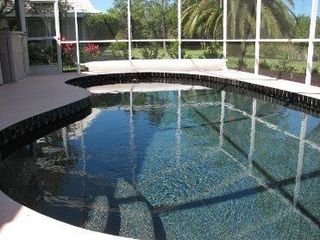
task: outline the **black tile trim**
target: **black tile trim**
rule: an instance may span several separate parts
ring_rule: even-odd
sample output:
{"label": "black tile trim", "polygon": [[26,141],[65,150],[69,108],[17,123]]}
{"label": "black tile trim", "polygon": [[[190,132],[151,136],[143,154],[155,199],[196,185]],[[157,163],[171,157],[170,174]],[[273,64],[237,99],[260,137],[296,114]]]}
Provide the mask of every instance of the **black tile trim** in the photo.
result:
{"label": "black tile trim", "polygon": [[261,85],[244,82],[239,80],[224,78],[202,74],[181,73],[165,72],[136,72],[132,73],[118,73],[108,74],[92,75],[69,80],[65,83],[85,88],[93,86],[121,83],[153,82],[173,83],[177,83],[189,85],[199,85],[212,88],[219,88],[223,87],[231,91],[250,96],[282,105],[296,110],[303,111],[313,116],[320,117],[320,99],[318,99],[300,94]]}
{"label": "black tile trim", "polygon": [[79,120],[83,118],[91,113],[91,100],[90,96],[80,100],[46,112],[39,114],[21,121],[6,128],[0,131],[0,160],[5,158],[9,154],[16,149],[25,145],[39,138],[40,137],[60,128],[75,121]]}
{"label": "black tile trim", "polygon": [[[224,78],[202,74],[181,73],[167,72],[136,72],[132,73],[120,73],[104,74],[83,76],[66,81],[67,84],[84,88],[101,85],[123,83],[153,82],[172,83],[176,83],[190,85],[199,85],[212,88],[223,89],[228,91],[242,94],[285,106],[296,110],[303,111],[313,116],[320,117],[320,100],[300,94],[278,89],[245,82],[239,80]],[[6,128],[0,131],[0,161],[12,149],[24,143],[24,139],[33,135],[39,137],[45,134],[45,129],[54,130],[56,125],[62,127],[61,123],[65,123],[81,116],[82,118],[91,113],[91,101],[90,97],[86,97],[81,100],[66,105],[34,116],[21,121]]]}

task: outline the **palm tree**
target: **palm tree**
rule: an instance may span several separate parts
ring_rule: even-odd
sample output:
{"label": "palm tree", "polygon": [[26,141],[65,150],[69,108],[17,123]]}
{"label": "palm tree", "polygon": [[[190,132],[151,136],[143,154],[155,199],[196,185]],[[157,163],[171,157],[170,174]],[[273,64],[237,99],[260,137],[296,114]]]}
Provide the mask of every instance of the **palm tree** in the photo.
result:
{"label": "palm tree", "polygon": [[182,6],[182,17],[181,21],[182,21],[184,37],[189,38],[194,38],[201,37],[205,36],[205,38],[218,38],[222,33],[222,7],[221,0],[184,0]]}
{"label": "palm tree", "polygon": [[[183,28],[185,37],[192,38],[200,36],[206,38],[216,38],[222,33],[222,20],[223,10],[222,0],[185,0],[183,5],[182,20]],[[289,39],[291,36],[295,20],[295,17],[291,9],[295,6],[293,0],[262,0],[262,15],[261,20],[262,32],[262,36],[267,36],[273,38],[283,37],[285,32]],[[252,0],[228,0],[228,39],[243,39],[254,38],[255,34],[256,10],[256,1]],[[240,62],[242,62],[246,52],[247,43],[241,43],[241,55]]]}

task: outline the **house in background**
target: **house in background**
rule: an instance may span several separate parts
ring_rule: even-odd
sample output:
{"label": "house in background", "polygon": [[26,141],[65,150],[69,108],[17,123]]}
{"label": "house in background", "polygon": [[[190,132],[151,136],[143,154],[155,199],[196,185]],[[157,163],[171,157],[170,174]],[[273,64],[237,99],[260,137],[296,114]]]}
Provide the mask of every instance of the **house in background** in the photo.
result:
{"label": "house in background", "polygon": [[[53,6],[55,0],[30,0],[26,2],[25,12],[27,29],[27,37],[31,38],[44,37],[49,37],[55,35],[54,17]],[[99,13],[100,11],[94,8],[90,0],[62,0],[60,6],[60,23],[61,33],[71,40],[75,39],[74,7],[78,8],[77,9],[78,15],[79,33],[86,35],[85,34],[86,30],[83,21],[84,15],[94,13]],[[16,18],[14,12],[6,16],[10,30],[14,30],[16,23]]]}
{"label": "house in background", "polygon": [[[27,31],[26,35],[28,43],[30,66],[30,70],[31,74],[52,73],[56,73],[61,72],[61,67],[58,66],[58,60],[56,36],[54,12],[54,4],[55,0],[27,0],[25,4],[25,9],[26,25]],[[84,21],[85,15],[90,14],[99,13],[100,11],[94,8],[90,0],[61,0],[59,6],[60,32],[64,39],[69,41],[76,40],[75,28],[74,9],[75,7],[77,10],[77,19],[79,30],[79,39],[87,39],[87,32]],[[15,30],[16,17],[13,11],[12,13],[6,16],[6,18],[10,30]]]}

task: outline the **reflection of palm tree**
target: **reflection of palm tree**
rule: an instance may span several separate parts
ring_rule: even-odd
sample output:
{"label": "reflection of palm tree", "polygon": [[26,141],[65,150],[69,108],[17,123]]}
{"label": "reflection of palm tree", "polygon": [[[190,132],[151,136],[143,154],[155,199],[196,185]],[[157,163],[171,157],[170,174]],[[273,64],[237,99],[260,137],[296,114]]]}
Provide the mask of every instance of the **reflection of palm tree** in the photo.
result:
{"label": "reflection of palm tree", "polygon": [[[192,38],[198,36],[207,38],[216,37],[221,35],[222,27],[222,17],[223,13],[221,0],[185,0],[183,6],[182,21],[185,36]],[[272,1],[266,0],[262,2],[262,10],[261,25],[263,30],[263,34],[273,38],[277,38],[282,37],[284,33],[290,33],[295,19],[292,11],[291,10],[294,5],[293,0],[274,0]],[[248,0],[238,1],[240,0],[228,0],[228,37],[232,39],[246,39],[255,36],[256,8],[256,1]],[[241,57],[240,61],[243,61],[246,51],[247,44],[242,42],[241,49]]]}

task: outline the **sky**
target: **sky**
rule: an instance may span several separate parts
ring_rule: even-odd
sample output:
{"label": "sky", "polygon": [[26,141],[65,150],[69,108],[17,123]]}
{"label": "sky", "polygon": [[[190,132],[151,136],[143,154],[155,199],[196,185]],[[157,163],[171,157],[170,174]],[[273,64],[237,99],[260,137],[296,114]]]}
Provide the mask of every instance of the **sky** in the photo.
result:
{"label": "sky", "polygon": [[312,0],[294,0],[295,7],[294,12],[297,15],[302,15],[300,14],[309,15],[311,14],[311,10]]}
{"label": "sky", "polygon": [[[310,15],[311,7],[312,0],[294,0],[295,6],[294,13],[297,15],[305,14],[306,15]],[[113,0],[90,0],[94,7],[98,10],[104,11],[105,10],[113,6]]]}
{"label": "sky", "polygon": [[90,0],[90,1],[94,7],[98,10],[104,11],[105,10],[111,7],[112,7],[113,4],[113,0]]}

